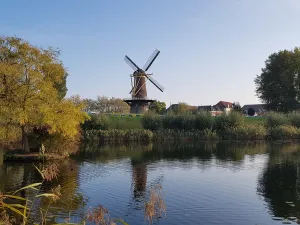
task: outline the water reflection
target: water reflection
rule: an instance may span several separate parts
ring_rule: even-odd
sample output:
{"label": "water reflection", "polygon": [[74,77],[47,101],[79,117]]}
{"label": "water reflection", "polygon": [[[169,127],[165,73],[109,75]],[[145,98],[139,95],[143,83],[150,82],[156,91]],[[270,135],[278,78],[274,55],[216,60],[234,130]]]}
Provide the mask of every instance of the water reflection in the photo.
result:
{"label": "water reflection", "polygon": [[[51,208],[50,212],[53,216],[53,221],[60,222],[70,216],[78,221],[86,212],[88,207],[103,204],[116,216],[128,219],[129,225],[141,224],[143,220],[143,208],[150,187],[157,183],[161,183],[166,193],[166,202],[168,210],[167,218],[163,220],[162,224],[197,224],[200,220],[204,224],[272,224],[283,223],[271,219],[289,218],[292,223],[300,216],[300,186],[299,182],[300,146],[296,144],[271,144],[265,143],[241,144],[198,142],[183,142],[178,143],[157,143],[151,144],[95,145],[91,143],[85,143],[81,146],[81,150],[70,160],[60,163],[61,174],[58,179],[43,186],[44,192],[56,186],[61,185],[62,198]],[[0,191],[10,191],[40,180],[39,174],[34,170],[32,164],[16,163],[3,163],[0,167]],[[39,201],[39,206],[43,207],[47,204],[47,200]],[[184,215],[190,215],[187,219]],[[265,212],[265,207],[269,212]]]}
{"label": "water reflection", "polygon": [[262,173],[261,174],[258,181],[258,193],[263,196],[268,205],[271,214],[276,217],[280,217],[289,219],[293,220],[300,217],[300,185],[299,181],[300,151],[300,146],[295,144],[282,144],[280,145],[270,145],[270,151],[269,158]]}

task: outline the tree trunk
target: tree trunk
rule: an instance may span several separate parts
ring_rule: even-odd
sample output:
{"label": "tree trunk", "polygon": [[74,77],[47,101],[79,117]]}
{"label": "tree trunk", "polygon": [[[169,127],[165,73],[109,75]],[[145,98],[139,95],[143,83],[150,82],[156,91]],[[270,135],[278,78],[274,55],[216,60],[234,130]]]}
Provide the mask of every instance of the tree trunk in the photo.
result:
{"label": "tree trunk", "polygon": [[27,153],[31,152],[30,151],[28,140],[28,136],[25,129],[25,127],[23,124],[22,129],[22,144],[23,150]]}

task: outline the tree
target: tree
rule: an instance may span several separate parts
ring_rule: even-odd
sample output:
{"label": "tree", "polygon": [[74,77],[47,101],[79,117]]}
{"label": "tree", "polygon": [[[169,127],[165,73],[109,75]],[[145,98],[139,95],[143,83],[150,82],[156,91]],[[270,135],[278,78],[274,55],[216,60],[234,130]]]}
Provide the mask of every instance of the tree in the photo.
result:
{"label": "tree", "polygon": [[299,107],[300,93],[300,48],[296,48],[290,51],[286,50],[271,54],[268,58],[265,63],[265,68],[262,69],[262,73],[255,78],[256,90],[257,95],[263,102],[267,104],[267,108],[271,110],[286,112],[295,110]]}
{"label": "tree", "polygon": [[166,104],[165,102],[155,101],[156,102],[152,102],[149,107],[149,110],[158,114],[162,114],[165,113],[166,109]]}
{"label": "tree", "polygon": [[117,98],[109,98],[105,96],[99,96],[98,95],[97,100],[89,99],[85,99],[86,106],[85,111],[90,112],[95,111],[101,114],[106,113],[129,113],[130,109],[130,106],[121,99]]}
{"label": "tree", "polygon": [[173,113],[178,114],[182,114],[188,112],[188,111],[190,107],[187,103],[183,102],[179,102],[175,108],[173,109]]}
{"label": "tree", "polygon": [[64,82],[67,74],[62,62],[58,58],[60,53],[52,48],[43,49],[32,46],[28,42],[16,37],[0,37],[0,80],[2,84],[0,87],[0,93],[2,93],[0,100],[0,124],[21,129],[23,149],[28,153],[30,150],[28,140],[28,135],[34,127],[47,126],[49,134],[54,133],[71,138],[78,134],[79,126],[89,116],[82,112],[83,104],[76,104],[70,99],[62,99],[66,90]]}
{"label": "tree", "polygon": [[233,107],[233,111],[235,111],[241,113],[242,113],[242,108],[239,102],[234,102],[232,106]]}

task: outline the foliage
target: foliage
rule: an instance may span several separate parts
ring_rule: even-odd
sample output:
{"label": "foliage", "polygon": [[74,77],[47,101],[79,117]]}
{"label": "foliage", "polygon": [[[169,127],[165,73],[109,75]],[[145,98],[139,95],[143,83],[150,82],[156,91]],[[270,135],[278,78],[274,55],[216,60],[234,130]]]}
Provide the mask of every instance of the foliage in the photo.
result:
{"label": "foliage", "polygon": [[88,112],[92,112],[92,111],[96,112],[100,114],[109,113],[122,113],[124,114],[129,113],[130,109],[130,106],[121,99],[117,98],[110,98],[103,96],[99,96],[98,95],[97,100],[87,99],[85,99],[86,105],[86,106],[85,110]]}
{"label": "foliage", "polygon": [[300,75],[299,77],[300,69],[300,49],[295,47],[292,51],[285,50],[274,53],[269,56],[265,63],[265,68],[262,69],[262,73],[255,78],[256,90],[257,95],[261,100],[267,104],[268,109],[285,112],[292,111],[299,107],[300,91]]}
{"label": "foliage", "polygon": [[141,120],[142,126],[144,129],[148,129],[154,131],[162,128],[162,121],[161,116],[159,116],[155,114],[151,113],[148,113],[144,115]]}
{"label": "foliage", "polygon": [[300,137],[300,129],[295,127],[291,125],[281,125],[273,127],[270,130],[270,138],[274,140],[282,140],[295,139],[299,139]]}
{"label": "foliage", "polygon": [[266,118],[267,118],[266,120],[266,124],[268,128],[272,128],[276,126],[284,125],[288,125],[289,124],[289,120],[287,116],[288,115],[285,115],[281,113],[272,112],[268,114]]}
{"label": "foliage", "polygon": [[87,130],[104,130],[108,129],[109,125],[109,121],[108,116],[99,114],[93,114],[91,115],[90,116],[91,120],[87,120],[81,125],[82,129]]}
{"label": "foliage", "polygon": [[214,121],[214,129],[218,131],[218,132],[222,132],[228,129],[230,129],[234,127],[237,127],[243,124],[244,120],[243,121],[243,117],[240,113],[234,112],[229,112],[231,113],[227,114],[224,113],[219,116],[216,117]]}
{"label": "foliage", "polygon": [[172,110],[173,113],[177,115],[182,114],[183,114],[189,111],[189,105],[187,103],[183,102],[179,102]]}
{"label": "foliage", "polygon": [[156,102],[152,102],[149,107],[149,110],[152,112],[159,114],[164,114],[166,111],[166,104],[165,102],[155,101]]}
{"label": "foliage", "polygon": [[151,141],[153,136],[152,132],[148,130],[142,129],[122,130],[113,129],[109,130],[87,130],[83,132],[83,134],[84,140],[93,141],[97,140],[104,141]]}
{"label": "foliage", "polygon": [[59,52],[51,48],[47,49],[41,49],[33,46],[21,39],[13,37],[0,37],[0,68],[1,80],[0,93],[2,93],[2,98],[0,98],[0,123],[9,126],[19,127],[22,132],[22,137],[23,147],[25,151],[29,152],[28,135],[34,126],[42,126],[47,125],[49,128],[48,133],[59,133],[63,136],[73,138],[78,132],[79,124],[88,118],[86,114],[82,112],[82,104],[76,105],[69,99],[60,99],[64,94],[64,84],[67,73],[62,63],[59,59]]}
{"label": "foliage", "polygon": [[213,118],[209,112],[201,111],[202,112],[198,112],[195,117],[195,129],[201,130],[210,129],[212,128],[213,124]]}
{"label": "foliage", "polygon": [[242,113],[242,111],[243,111],[241,106],[239,102],[234,102],[232,106],[233,109],[232,110],[236,112]]}
{"label": "foliage", "polygon": [[223,140],[265,140],[265,139],[267,135],[267,129],[262,125],[244,124],[245,125],[233,127],[229,128],[224,131],[223,130],[222,136]]}
{"label": "foliage", "polygon": [[300,128],[300,113],[298,112],[294,112],[290,114],[289,113],[289,118],[290,124],[298,128]]}
{"label": "foliage", "polygon": [[169,141],[188,140],[217,140],[218,138],[217,133],[214,131],[210,129],[206,129],[201,131],[199,130],[189,130],[161,129],[162,130],[157,130],[153,132],[153,140],[165,141]]}

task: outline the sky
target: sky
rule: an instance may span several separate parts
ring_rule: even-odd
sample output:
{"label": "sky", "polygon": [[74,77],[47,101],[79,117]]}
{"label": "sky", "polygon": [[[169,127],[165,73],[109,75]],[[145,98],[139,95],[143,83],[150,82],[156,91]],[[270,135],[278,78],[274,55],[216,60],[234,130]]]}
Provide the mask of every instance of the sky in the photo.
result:
{"label": "sky", "polygon": [[165,102],[169,105],[180,102],[185,102],[192,105],[212,105],[221,100],[230,102],[239,101],[241,105],[260,103],[255,94],[254,78],[259,75],[266,59],[271,54],[280,50],[293,48],[300,45],[300,0],[155,0],[88,0],[84,1],[74,0],[53,0],[49,1],[31,0],[2,1],[0,9],[0,35],[9,36],[15,36],[25,39],[35,46],[46,48],[51,46],[61,50],[61,59],[70,74],[67,81],[68,92],[67,96],[79,95],[85,98],[95,99],[99,96],[126,98],[130,97],[129,92],[131,88],[130,75],[133,71],[125,62],[123,57],[127,54],[141,68],[155,49],[162,51],[149,70],[157,81],[166,88],[162,93],[154,86],[147,82],[148,97]]}

